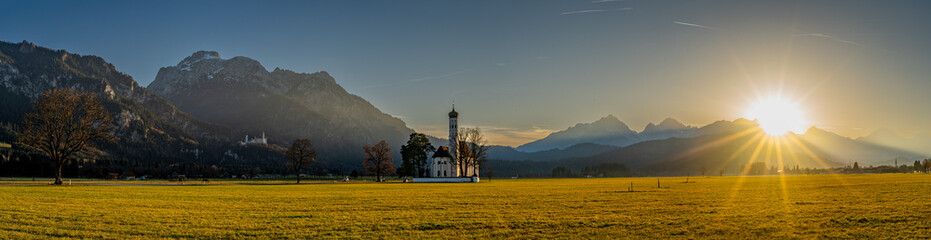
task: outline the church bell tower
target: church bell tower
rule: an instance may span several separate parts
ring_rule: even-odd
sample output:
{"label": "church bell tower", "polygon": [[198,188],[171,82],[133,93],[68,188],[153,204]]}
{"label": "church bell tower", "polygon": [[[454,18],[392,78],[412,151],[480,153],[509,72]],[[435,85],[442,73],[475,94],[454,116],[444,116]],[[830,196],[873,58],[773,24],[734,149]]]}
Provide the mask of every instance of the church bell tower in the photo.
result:
{"label": "church bell tower", "polygon": [[449,154],[453,157],[452,161],[456,162],[458,158],[458,114],[455,110],[455,106],[453,103],[452,110],[448,115],[449,117]]}

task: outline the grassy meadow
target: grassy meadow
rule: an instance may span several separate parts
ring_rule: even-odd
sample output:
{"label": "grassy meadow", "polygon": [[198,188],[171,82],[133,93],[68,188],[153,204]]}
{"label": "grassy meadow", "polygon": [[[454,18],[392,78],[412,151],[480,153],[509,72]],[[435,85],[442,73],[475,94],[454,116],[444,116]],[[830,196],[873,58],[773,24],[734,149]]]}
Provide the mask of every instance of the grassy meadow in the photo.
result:
{"label": "grassy meadow", "polygon": [[[496,179],[477,184],[341,183],[326,182],[297,185],[218,181],[203,186],[190,180],[185,187],[166,181],[110,181],[79,181],[71,186],[31,185],[29,181],[0,181],[0,238],[146,238],[521,238],[927,238],[931,237],[931,174],[864,174],[856,175],[760,176],[756,177],[691,177],[658,178],[662,187],[657,188],[657,178],[561,179]],[[633,193],[627,190],[632,183]]]}

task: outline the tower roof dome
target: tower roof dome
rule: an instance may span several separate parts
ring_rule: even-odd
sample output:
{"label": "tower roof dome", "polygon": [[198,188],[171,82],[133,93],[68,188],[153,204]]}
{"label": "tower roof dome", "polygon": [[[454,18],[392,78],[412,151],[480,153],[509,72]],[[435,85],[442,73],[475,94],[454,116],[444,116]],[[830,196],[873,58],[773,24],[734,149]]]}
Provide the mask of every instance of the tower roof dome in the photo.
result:
{"label": "tower roof dome", "polygon": [[448,116],[451,118],[457,118],[458,116],[458,112],[455,111],[455,109],[454,104],[451,112],[449,112]]}

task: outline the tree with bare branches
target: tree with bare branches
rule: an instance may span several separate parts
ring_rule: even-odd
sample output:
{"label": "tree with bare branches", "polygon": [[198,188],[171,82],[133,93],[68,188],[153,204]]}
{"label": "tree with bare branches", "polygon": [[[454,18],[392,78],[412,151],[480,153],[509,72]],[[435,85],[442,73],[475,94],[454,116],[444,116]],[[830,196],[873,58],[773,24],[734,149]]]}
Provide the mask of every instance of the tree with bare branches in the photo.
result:
{"label": "tree with bare branches", "polygon": [[85,150],[90,143],[95,140],[113,140],[114,138],[111,133],[112,128],[112,118],[93,94],[72,89],[52,89],[43,93],[36,101],[34,111],[26,114],[22,124],[22,131],[19,135],[19,142],[23,145],[36,149],[48,155],[53,162],[57,164],[56,185],[62,185],[62,168],[70,156]]}
{"label": "tree with bare branches", "polygon": [[461,130],[458,136],[459,146],[457,164],[459,167],[461,177],[472,177],[467,175],[470,173],[469,169],[476,176],[478,172],[478,168],[487,162],[487,152],[488,150],[487,141],[482,133],[480,128],[468,128]]}
{"label": "tree with bare branches", "polygon": [[286,153],[290,169],[296,173],[297,177],[297,183],[299,184],[301,180],[301,169],[306,166],[314,163],[316,159],[317,154],[315,149],[309,139],[295,139],[290,148],[289,148]]}
{"label": "tree with bare branches", "polygon": [[384,181],[383,176],[394,173],[395,169],[393,158],[390,154],[391,149],[388,145],[386,141],[383,140],[373,146],[364,145],[364,150],[366,155],[363,162],[366,172],[376,175],[376,181]]}

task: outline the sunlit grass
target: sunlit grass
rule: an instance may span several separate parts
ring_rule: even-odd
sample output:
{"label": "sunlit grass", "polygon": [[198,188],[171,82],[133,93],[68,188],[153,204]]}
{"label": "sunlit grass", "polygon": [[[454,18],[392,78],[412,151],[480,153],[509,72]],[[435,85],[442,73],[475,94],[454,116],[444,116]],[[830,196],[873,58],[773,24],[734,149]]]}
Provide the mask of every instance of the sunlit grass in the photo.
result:
{"label": "sunlit grass", "polygon": [[[931,223],[931,176],[924,174],[874,174],[870,175],[843,175],[692,178],[687,184],[684,178],[660,178],[662,188],[656,188],[656,178],[576,179],[540,179],[496,180],[475,184],[420,184],[386,183],[279,185],[245,185],[216,181],[217,185],[159,186],[88,186],[0,185],[0,236],[7,238],[73,237],[80,238],[315,238],[328,237],[351,238],[440,238],[451,237],[508,238],[708,238],[870,238],[896,236],[912,237],[929,236]],[[626,192],[632,182],[635,192]],[[740,181],[741,187],[733,188]]]}

